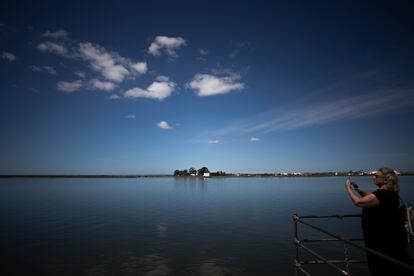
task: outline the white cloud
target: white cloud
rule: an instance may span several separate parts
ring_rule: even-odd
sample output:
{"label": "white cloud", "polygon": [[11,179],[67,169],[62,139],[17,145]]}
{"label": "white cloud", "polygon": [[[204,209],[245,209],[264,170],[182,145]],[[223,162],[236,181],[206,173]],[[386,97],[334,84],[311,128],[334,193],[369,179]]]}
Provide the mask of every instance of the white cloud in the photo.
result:
{"label": "white cloud", "polygon": [[53,42],[48,41],[40,43],[37,47],[37,49],[42,52],[46,52],[53,53],[61,55],[65,55],[69,52],[68,51],[64,46]]}
{"label": "white cloud", "polygon": [[43,67],[46,71],[46,72],[50,74],[55,75],[57,74],[56,70],[51,66],[43,66]]}
{"label": "white cloud", "polygon": [[81,78],[85,78],[85,76],[86,76],[84,72],[78,71],[79,72],[75,72],[75,76],[76,75]]}
{"label": "white cloud", "polygon": [[125,117],[128,119],[134,119],[137,117],[133,114],[130,114]]}
{"label": "white cloud", "polygon": [[92,68],[96,71],[100,72],[106,79],[117,82],[122,82],[124,79],[130,72],[119,62],[122,58],[116,54],[107,52],[103,47],[87,42],[85,43],[79,43],[79,51],[82,58],[89,61]]}
{"label": "white cloud", "polygon": [[198,49],[198,51],[201,55],[205,56],[210,54],[210,51],[203,49]]}
{"label": "white cloud", "polygon": [[158,128],[168,130],[173,128],[165,121],[162,121],[158,123],[157,126]]}
{"label": "white cloud", "polygon": [[231,52],[229,56],[231,57],[229,58],[235,58],[239,53],[239,49],[234,50],[233,52]]}
{"label": "white cloud", "polygon": [[186,46],[186,42],[183,38],[179,37],[178,37],[157,36],[153,42],[151,44],[148,49],[148,53],[149,53],[155,56],[160,56],[163,52],[169,56],[171,58],[175,58],[179,55],[175,52],[181,48],[181,47]]}
{"label": "white cloud", "polygon": [[56,39],[63,38],[67,38],[69,34],[68,33],[67,31],[63,30],[59,30],[54,32],[50,32],[48,29],[42,36]]}
{"label": "white cloud", "polygon": [[162,82],[168,82],[169,81],[169,77],[161,75],[160,75],[156,77],[156,80]]}
{"label": "white cloud", "polygon": [[[46,52],[59,54],[67,58],[77,59],[81,59],[87,62],[92,70],[101,75],[105,79],[99,81],[96,77],[88,83],[88,88],[110,91],[118,87],[114,83],[122,83],[126,78],[135,79],[135,76],[145,74],[148,70],[148,66],[146,62],[134,62],[127,58],[121,56],[115,52],[110,52],[100,45],[91,43],[89,42],[79,43],[72,41],[67,41],[67,43],[77,43],[73,47],[67,48],[61,43],[56,43],[51,41],[47,41],[37,45],[37,49],[42,52]],[[47,37],[59,38],[67,36],[67,32],[61,29],[60,31],[54,32],[47,31],[43,36]],[[86,76],[85,72],[78,71],[73,73],[81,78],[85,78]],[[44,67],[44,69],[52,75],[54,69]]]}
{"label": "white cloud", "polygon": [[139,63],[134,63],[129,66],[134,69],[137,73],[141,74],[145,74],[147,72],[148,68],[147,63],[145,62],[137,62]]}
{"label": "white cloud", "polygon": [[33,72],[42,72],[46,71],[48,73],[52,75],[56,75],[57,73],[55,69],[51,66],[43,66],[43,70],[42,68],[35,65],[31,65],[30,68]]}
{"label": "white cloud", "polygon": [[205,61],[207,60],[207,57],[210,53],[210,51],[203,49],[198,49],[198,52],[200,56],[197,57],[198,60]]}
{"label": "white cloud", "polygon": [[236,56],[238,56],[241,51],[248,49],[252,50],[252,44],[250,42],[244,41],[245,42],[241,42],[237,43],[236,48],[236,49],[231,52],[229,56],[231,57],[229,58],[236,58]]}
{"label": "white cloud", "polygon": [[16,56],[13,54],[9,52],[2,52],[1,57],[1,58],[9,61],[13,61],[16,60]]}
{"label": "white cloud", "polygon": [[129,98],[146,98],[153,99],[162,100],[171,95],[171,94],[174,90],[176,85],[174,82],[169,81],[167,77],[163,77],[163,80],[155,81],[145,89],[142,89],[137,87],[129,90],[124,93],[124,97]]}
{"label": "white cloud", "polygon": [[75,80],[77,81],[69,82],[61,81],[57,83],[57,88],[59,91],[68,92],[73,92],[79,90],[82,86],[83,84],[81,80]]}
{"label": "white cloud", "polygon": [[111,91],[115,89],[116,87],[116,85],[114,83],[110,82],[101,81],[97,79],[92,79],[90,82],[92,89],[95,89],[107,91]]}
{"label": "white cloud", "polygon": [[121,97],[119,95],[113,94],[109,97],[109,99],[114,100],[120,99]]}
{"label": "white cloud", "polygon": [[31,65],[30,68],[32,71],[37,72],[43,72],[43,71],[40,67],[33,65]]}
{"label": "white cloud", "polygon": [[78,55],[82,58],[90,62],[90,65],[92,69],[102,74],[105,79],[116,82],[121,82],[128,76],[132,76],[136,75],[145,74],[148,70],[148,66],[146,62],[133,62],[129,59],[122,57],[116,52],[109,52],[103,47],[97,44],[95,44],[88,42],[83,43],[79,43],[79,51]]}
{"label": "white cloud", "polygon": [[258,138],[253,137],[249,139],[249,142],[257,142],[261,140]]}
{"label": "white cloud", "polygon": [[191,82],[187,83],[187,87],[192,88],[190,89],[196,90],[196,94],[199,96],[209,96],[229,93],[229,92],[242,90],[245,86],[243,83],[239,82],[240,76],[233,74],[226,76],[220,77],[208,74],[196,74],[193,78]]}
{"label": "white cloud", "polygon": [[219,144],[220,142],[220,140],[209,140],[208,143],[211,144]]}

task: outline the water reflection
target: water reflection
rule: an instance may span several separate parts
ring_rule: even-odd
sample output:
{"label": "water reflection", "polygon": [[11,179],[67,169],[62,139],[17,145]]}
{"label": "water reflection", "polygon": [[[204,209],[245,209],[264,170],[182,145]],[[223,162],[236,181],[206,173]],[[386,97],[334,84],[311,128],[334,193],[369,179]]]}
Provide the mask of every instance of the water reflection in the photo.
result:
{"label": "water reflection", "polygon": [[203,256],[199,256],[197,261],[189,265],[185,273],[189,275],[206,276],[212,276],[235,275],[246,275],[245,271],[242,270],[241,266],[235,267],[231,264],[235,260],[230,257],[224,257],[219,259],[206,256],[204,251]]}
{"label": "water reflection", "polygon": [[246,271],[243,271],[240,266],[235,267],[230,264],[231,258],[226,256],[222,259],[210,258],[204,255],[197,257],[195,261],[191,262],[191,259],[187,260],[190,263],[183,267],[176,264],[174,266],[174,260],[165,257],[159,253],[152,253],[140,256],[134,255],[130,252],[127,254],[123,254],[119,262],[115,259],[111,259],[84,270],[83,273],[89,276],[122,275],[129,276],[141,275],[148,276],[181,275],[204,276],[244,275],[247,275]]}
{"label": "water reflection", "polygon": [[184,190],[199,191],[206,192],[208,189],[208,183],[209,179],[202,178],[198,177],[184,177],[176,178],[178,177],[174,178],[174,185],[175,189],[180,190]]}
{"label": "water reflection", "polygon": [[198,269],[197,274],[201,276],[209,276],[213,275],[216,276],[220,276],[228,274],[230,271],[230,270],[222,265],[220,265],[217,261],[213,260],[207,260],[199,266]]}
{"label": "water reflection", "polygon": [[157,232],[159,237],[161,238],[165,238],[167,237],[168,225],[166,222],[160,222],[160,223],[156,225],[156,232]]}
{"label": "water reflection", "polygon": [[122,275],[136,275],[153,276],[157,275],[158,276],[168,275],[171,273],[171,269],[168,264],[168,261],[162,256],[158,254],[149,254],[142,256],[131,256],[126,259],[123,263],[121,263],[120,269]]}

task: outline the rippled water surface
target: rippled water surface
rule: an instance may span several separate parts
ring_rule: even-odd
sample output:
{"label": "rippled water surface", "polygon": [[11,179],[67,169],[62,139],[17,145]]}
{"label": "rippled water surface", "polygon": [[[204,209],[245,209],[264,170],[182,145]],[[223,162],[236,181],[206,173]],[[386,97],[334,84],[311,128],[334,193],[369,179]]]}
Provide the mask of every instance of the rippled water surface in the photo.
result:
{"label": "rippled water surface", "polygon": [[[344,190],[344,177],[322,178],[213,178],[209,179],[157,178],[115,179],[0,179],[0,231],[1,275],[292,275],[294,252],[292,241],[293,233],[292,215],[360,213],[359,209],[352,205]],[[313,221],[318,224],[347,236],[360,236],[359,219],[344,221],[336,219],[331,221]],[[402,197],[409,201],[414,202],[414,177],[401,177]],[[333,258],[343,256],[342,245],[329,247],[315,245],[314,248]],[[372,180],[367,177],[353,178],[364,188],[373,190]],[[302,236],[317,237],[315,233],[300,227]],[[355,267],[355,273],[365,274],[363,268]],[[329,269],[326,275],[335,275]],[[356,257],[361,257],[356,253],[350,252]],[[302,258],[309,258],[305,253]]]}

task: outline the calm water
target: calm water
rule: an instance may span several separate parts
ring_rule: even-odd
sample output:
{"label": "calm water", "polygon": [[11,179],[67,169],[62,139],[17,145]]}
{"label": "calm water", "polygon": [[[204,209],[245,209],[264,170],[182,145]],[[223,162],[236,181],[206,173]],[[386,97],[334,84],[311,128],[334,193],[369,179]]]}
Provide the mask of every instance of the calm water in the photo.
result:
{"label": "calm water", "polygon": [[[293,230],[291,214],[333,214],[360,213],[359,209],[352,205],[344,190],[344,178],[329,177],[325,178],[265,178],[183,179],[165,178],[113,179],[0,179],[0,251],[2,264],[0,268],[0,275],[292,275],[293,249],[292,240]],[[360,236],[359,219],[344,221],[337,220],[314,222],[346,236]],[[414,177],[401,177],[402,196],[407,201],[414,202]],[[332,257],[341,256],[342,248],[313,246]],[[363,188],[370,190],[374,188],[369,177],[354,177],[355,181]],[[301,228],[301,232],[310,237],[316,237],[315,233]],[[356,267],[354,273],[364,275],[364,269]],[[334,275],[331,270],[326,269],[328,275]]]}

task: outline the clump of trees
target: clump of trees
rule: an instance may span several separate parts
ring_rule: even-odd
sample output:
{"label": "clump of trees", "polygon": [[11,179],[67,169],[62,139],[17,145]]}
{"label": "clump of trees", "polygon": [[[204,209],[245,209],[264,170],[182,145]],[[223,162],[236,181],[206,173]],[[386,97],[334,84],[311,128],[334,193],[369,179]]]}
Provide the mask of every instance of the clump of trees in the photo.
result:
{"label": "clump of trees", "polygon": [[218,171],[216,172],[212,172],[211,171],[210,176],[224,176],[227,174],[223,171]]}
{"label": "clump of trees", "polygon": [[207,167],[204,167],[200,168],[197,172],[197,174],[201,176],[205,173],[209,173],[209,171]]}
{"label": "clump of trees", "polygon": [[174,172],[174,176],[188,176],[190,175],[188,171],[189,170],[175,170]]}
{"label": "clump of trees", "polygon": [[[203,167],[197,170],[193,167],[189,168],[191,169],[178,170],[178,169],[174,171],[174,176],[194,176],[198,175],[199,176],[203,176],[205,172],[206,173],[210,173],[209,169],[207,167]],[[213,173],[212,173],[209,175],[216,176],[220,176],[225,175],[225,172],[221,171]]]}

